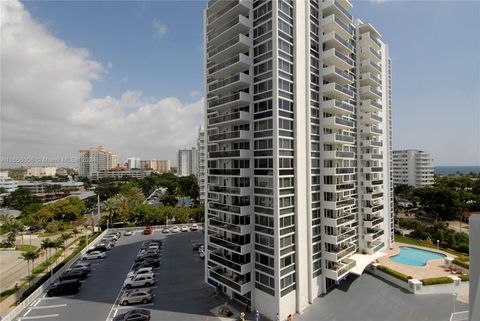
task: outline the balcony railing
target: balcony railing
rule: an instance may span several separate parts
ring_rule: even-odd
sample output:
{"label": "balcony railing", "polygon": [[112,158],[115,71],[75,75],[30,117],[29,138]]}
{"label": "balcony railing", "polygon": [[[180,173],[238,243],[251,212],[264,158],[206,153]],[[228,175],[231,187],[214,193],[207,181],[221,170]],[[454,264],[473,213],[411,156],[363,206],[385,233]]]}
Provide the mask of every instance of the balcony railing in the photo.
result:
{"label": "balcony railing", "polygon": [[214,47],[216,49],[212,49],[208,50],[207,48],[208,56],[210,58],[223,51],[223,50],[227,49],[243,40],[247,42],[248,37],[242,34],[239,34],[226,41],[219,45]]}
{"label": "balcony railing", "polygon": [[208,72],[210,75],[227,67],[237,62],[239,62],[242,54],[239,54],[220,63],[210,68],[209,68]]}
{"label": "balcony railing", "polygon": [[353,97],[354,96],[354,92],[346,87],[343,86],[335,83],[335,89],[344,93],[348,95]]}
{"label": "balcony railing", "polygon": [[225,86],[229,84],[234,83],[240,80],[240,74],[236,74],[236,75],[215,83],[211,85],[209,85],[209,91],[212,91]]}
{"label": "balcony railing", "polygon": [[213,168],[208,170],[211,175],[221,175],[236,176],[240,175],[240,169],[217,169]]}
{"label": "balcony railing", "polygon": [[239,15],[233,19],[222,26],[217,28],[214,30],[210,31],[207,35],[208,40],[210,41],[226,31],[232,27],[238,24],[243,20],[248,20],[247,18],[241,15]]}
{"label": "balcony railing", "polygon": [[211,15],[207,18],[208,24],[212,24],[216,19],[222,16],[222,15],[230,10],[238,4],[241,2],[238,0],[234,0],[236,1],[227,2],[225,3],[229,3],[226,5],[221,9],[217,12]]}
{"label": "balcony railing", "polygon": [[349,49],[353,51],[353,47],[349,42],[344,39],[339,35],[335,33],[334,36],[334,38],[338,41],[343,45]]}
{"label": "balcony railing", "polygon": [[336,151],[336,157],[341,158],[353,158],[354,156],[354,152],[342,151]]}
{"label": "balcony railing", "polygon": [[241,231],[241,227],[234,224],[227,223],[222,221],[211,218],[209,224],[213,227],[225,229],[231,231],[235,233],[240,233]]}
{"label": "balcony railing", "polygon": [[212,270],[210,270],[210,276],[221,283],[231,288],[240,293],[242,293],[242,289],[241,285],[245,283],[246,283],[245,278],[240,276],[235,278],[230,277],[227,273],[221,274],[216,272]]}
{"label": "balcony railing", "polygon": [[240,155],[240,150],[227,150],[229,151],[225,151],[211,152],[209,153],[209,157],[212,158],[224,158],[235,157],[239,157]]}
{"label": "balcony railing", "polygon": [[[345,142],[352,143],[354,142],[354,138],[350,136],[339,134],[335,134],[335,139],[341,141]],[[350,123],[352,123],[351,127],[353,127],[353,122]]]}
{"label": "balcony railing", "polygon": [[230,212],[238,214],[242,213],[240,207],[223,204],[216,203],[212,202],[209,202],[208,205],[210,209],[218,210],[226,212]]}

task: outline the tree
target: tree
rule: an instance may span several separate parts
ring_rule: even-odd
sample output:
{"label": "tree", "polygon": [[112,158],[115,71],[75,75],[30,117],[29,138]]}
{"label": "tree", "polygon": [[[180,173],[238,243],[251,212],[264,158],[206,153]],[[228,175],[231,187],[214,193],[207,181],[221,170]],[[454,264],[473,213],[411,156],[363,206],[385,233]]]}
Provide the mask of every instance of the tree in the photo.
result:
{"label": "tree", "polygon": [[178,201],[174,194],[168,190],[162,195],[162,198],[161,198],[164,205],[170,206],[174,206],[176,205]]}
{"label": "tree", "polygon": [[197,178],[193,175],[188,176],[180,177],[178,182],[177,191],[178,195],[183,196],[189,197],[196,203],[199,197],[199,188]]}
{"label": "tree", "polygon": [[6,203],[9,207],[22,211],[23,211],[26,206],[37,203],[41,203],[40,202],[37,197],[33,195],[33,193],[27,190],[21,189],[17,189],[8,196]]}
{"label": "tree", "polygon": [[51,254],[51,249],[55,247],[55,241],[50,240],[50,238],[46,238],[42,240],[41,244],[41,248],[44,249],[48,260]]}
{"label": "tree", "polygon": [[[66,249],[67,244],[65,243],[69,240],[67,239],[70,239],[71,235],[70,233],[62,233],[59,239],[63,242],[63,248]],[[64,253],[64,257],[66,252],[66,250]]]}
{"label": "tree", "polygon": [[34,264],[34,260],[38,258],[39,256],[39,255],[38,251],[34,250],[29,250],[22,253],[21,254],[24,260],[27,261],[27,268],[28,272],[29,280],[31,279],[30,268],[30,261],[32,261],[32,270],[33,272]]}

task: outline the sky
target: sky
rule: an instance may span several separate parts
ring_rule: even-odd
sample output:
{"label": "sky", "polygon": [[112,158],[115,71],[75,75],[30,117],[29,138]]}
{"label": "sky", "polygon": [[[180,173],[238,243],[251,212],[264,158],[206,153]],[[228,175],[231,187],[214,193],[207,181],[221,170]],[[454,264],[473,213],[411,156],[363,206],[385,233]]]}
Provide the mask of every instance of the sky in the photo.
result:
{"label": "sky", "polygon": [[[102,1],[22,1],[0,1],[1,27],[1,146],[2,167],[25,165],[41,159],[50,161],[72,159],[70,166],[77,166],[74,158],[80,148],[101,145],[118,154],[120,161],[132,156],[148,159],[169,159],[176,164],[176,153],[179,148],[196,146],[197,128],[203,123],[203,15],[204,1]],[[393,67],[393,140],[395,149],[416,148],[431,152],[436,165],[480,165],[480,1],[409,1],[373,0],[369,1],[353,1],[352,15],[372,24],[382,33],[384,41],[389,44]]]}

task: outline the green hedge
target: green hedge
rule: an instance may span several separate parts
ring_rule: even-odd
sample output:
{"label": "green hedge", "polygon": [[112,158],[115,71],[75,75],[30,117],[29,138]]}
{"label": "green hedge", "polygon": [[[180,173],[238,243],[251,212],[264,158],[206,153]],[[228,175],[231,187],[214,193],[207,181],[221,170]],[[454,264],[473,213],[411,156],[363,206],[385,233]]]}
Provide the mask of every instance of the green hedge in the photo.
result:
{"label": "green hedge", "polygon": [[465,274],[461,274],[457,276],[463,281],[469,281],[469,275]]}
{"label": "green hedge", "polygon": [[17,291],[15,288],[11,288],[6,290],[0,293],[0,302],[1,302],[8,297],[13,294]]}
{"label": "green hedge", "polygon": [[407,275],[382,265],[378,265],[377,268],[377,269],[390,275],[405,282],[409,282],[407,281],[413,277]]}
{"label": "green hedge", "polygon": [[434,277],[436,278],[431,278],[419,280],[423,283],[424,286],[440,284],[446,284],[455,282],[449,277]]}
{"label": "green hedge", "polygon": [[460,261],[459,259],[454,259],[453,262],[455,264],[464,268],[470,269],[469,268],[469,263],[464,261]]}

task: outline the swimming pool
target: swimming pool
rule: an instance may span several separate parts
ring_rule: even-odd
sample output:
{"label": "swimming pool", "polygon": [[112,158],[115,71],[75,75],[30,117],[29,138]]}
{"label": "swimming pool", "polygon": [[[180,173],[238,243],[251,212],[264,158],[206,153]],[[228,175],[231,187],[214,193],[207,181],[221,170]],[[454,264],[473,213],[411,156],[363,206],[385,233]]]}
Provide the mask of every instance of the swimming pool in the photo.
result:
{"label": "swimming pool", "polygon": [[427,261],[434,259],[441,259],[446,257],[446,255],[439,253],[421,249],[410,247],[401,246],[399,255],[391,256],[389,260],[402,264],[413,266],[426,266]]}

